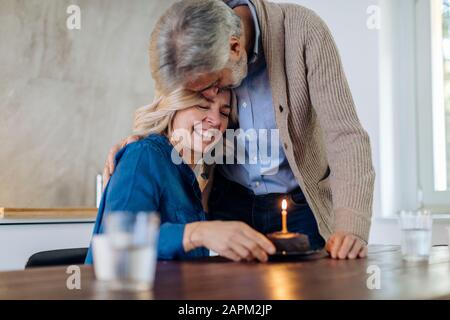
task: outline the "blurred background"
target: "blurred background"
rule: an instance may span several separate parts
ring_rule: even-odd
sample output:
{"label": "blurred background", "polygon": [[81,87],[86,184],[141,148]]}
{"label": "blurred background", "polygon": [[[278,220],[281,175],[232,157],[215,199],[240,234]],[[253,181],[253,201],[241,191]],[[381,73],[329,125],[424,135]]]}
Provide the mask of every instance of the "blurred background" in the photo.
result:
{"label": "blurred background", "polygon": [[[0,0],[0,207],[21,208],[96,207],[96,175],[101,173],[109,148],[130,133],[134,109],[153,101],[153,83],[149,72],[147,48],[151,31],[157,19],[174,1],[136,0]],[[313,9],[327,22],[338,46],[360,119],[370,136],[373,150],[373,160],[377,175],[371,243],[398,244],[399,236],[396,214],[399,210],[423,207],[431,209],[435,215],[434,245],[448,243],[445,227],[450,224],[450,8],[450,0],[287,0]],[[69,29],[67,25],[70,5],[77,5],[81,11],[80,29]],[[75,240],[66,245],[88,244],[92,221],[81,231],[74,231]],[[1,238],[8,232],[0,229]]]}
{"label": "blurred background", "polygon": [[[129,135],[134,109],[150,102],[153,97],[153,85],[148,66],[147,45],[152,28],[159,15],[170,5],[172,1],[141,1],[101,0],[97,1],[23,0],[1,0],[0,5],[0,37],[2,44],[0,55],[0,73],[2,77],[0,84],[1,115],[0,126],[1,152],[0,165],[0,206],[15,207],[95,206],[95,188],[96,174],[101,173],[108,149],[122,138]],[[72,3],[81,8],[81,29],[68,30],[66,21],[70,15],[65,12]]]}

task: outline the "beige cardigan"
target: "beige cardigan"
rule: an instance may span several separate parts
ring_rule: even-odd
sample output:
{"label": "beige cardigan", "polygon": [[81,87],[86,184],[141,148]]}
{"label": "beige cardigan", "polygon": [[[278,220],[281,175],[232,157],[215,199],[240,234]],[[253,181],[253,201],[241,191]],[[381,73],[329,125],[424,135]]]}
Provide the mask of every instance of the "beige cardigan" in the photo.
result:
{"label": "beige cardigan", "polygon": [[335,231],[349,232],[359,237],[367,242],[370,230],[375,173],[372,164],[370,141],[368,135],[361,125],[355,110],[354,104],[335,43],[329,30],[321,18],[309,9],[293,4],[277,4],[262,0],[251,0],[255,5],[261,28],[263,47],[267,62],[277,126],[280,131],[280,135],[289,164],[316,218],[321,235],[326,239]]}

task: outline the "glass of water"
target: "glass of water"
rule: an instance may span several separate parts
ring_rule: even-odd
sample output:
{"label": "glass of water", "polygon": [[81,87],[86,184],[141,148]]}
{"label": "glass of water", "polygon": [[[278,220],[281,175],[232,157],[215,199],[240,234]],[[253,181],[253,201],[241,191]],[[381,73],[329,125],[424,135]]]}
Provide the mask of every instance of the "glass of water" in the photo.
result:
{"label": "glass of water", "polygon": [[407,261],[419,261],[428,260],[431,251],[432,231],[432,216],[430,212],[425,210],[414,210],[412,211],[401,211],[399,214],[399,219],[401,230],[401,243],[403,259]]}
{"label": "glass of water", "polygon": [[114,290],[140,291],[152,289],[155,275],[157,258],[157,241],[159,234],[160,219],[158,214],[153,212],[141,212],[137,213],[129,212],[111,212],[106,216],[105,225],[105,233],[108,238],[111,250],[112,276],[109,282],[109,287]]}

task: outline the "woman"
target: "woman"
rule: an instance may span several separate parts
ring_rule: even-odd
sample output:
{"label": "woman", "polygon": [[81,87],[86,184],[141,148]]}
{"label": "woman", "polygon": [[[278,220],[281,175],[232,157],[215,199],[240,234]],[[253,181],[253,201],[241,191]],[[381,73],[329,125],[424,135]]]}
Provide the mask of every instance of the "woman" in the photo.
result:
{"label": "woman", "polygon": [[[111,211],[158,211],[162,217],[158,247],[158,259],[182,259],[208,256],[210,250],[235,261],[257,259],[263,262],[267,261],[268,255],[275,252],[274,246],[268,239],[242,222],[207,221],[201,200],[201,191],[194,170],[201,166],[202,155],[219,142],[216,132],[223,134],[228,126],[232,110],[231,91],[223,91],[213,100],[207,100],[199,94],[180,89],[160,99],[149,107],[144,107],[137,111],[135,122],[135,133],[148,137],[126,146],[116,155],[116,170],[104,192],[93,234],[102,233],[104,217]],[[90,248],[85,263],[92,264],[92,253]]]}

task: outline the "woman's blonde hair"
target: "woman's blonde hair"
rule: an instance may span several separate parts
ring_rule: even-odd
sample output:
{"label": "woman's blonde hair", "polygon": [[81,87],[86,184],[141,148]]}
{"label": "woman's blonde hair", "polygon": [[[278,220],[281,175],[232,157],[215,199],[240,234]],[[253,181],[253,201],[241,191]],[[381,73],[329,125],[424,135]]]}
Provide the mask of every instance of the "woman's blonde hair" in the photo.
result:
{"label": "woman's blonde hair", "polygon": [[202,100],[198,94],[181,89],[179,89],[165,96],[159,96],[152,104],[136,109],[133,127],[134,133],[141,136],[147,136],[153,133],[167,133],[171,131],[171,123],[176,112],[199,104]]}
{"label": "woman's blonde hair", "polygon": [[[183,89],[178,89],[167,95],[156,95],[158,98],[152,104],[136,109],[133,127],[134,134],[142,136],[147,136],[154,133],[159,134],[163,133],[167,134],[172,131],[171,125],[176,112],[198,105],[205,100],[199,93]],[[230,94],[231,96],[231,111],[229,119],[229,124],[235,123],[237,118],[236,111],[236,99],[234,94],[231,90]]]}

